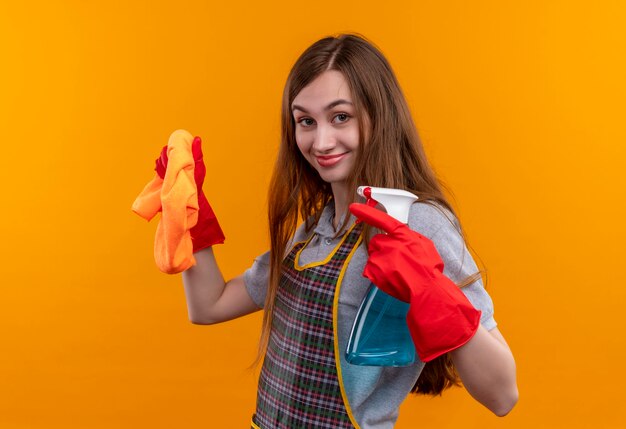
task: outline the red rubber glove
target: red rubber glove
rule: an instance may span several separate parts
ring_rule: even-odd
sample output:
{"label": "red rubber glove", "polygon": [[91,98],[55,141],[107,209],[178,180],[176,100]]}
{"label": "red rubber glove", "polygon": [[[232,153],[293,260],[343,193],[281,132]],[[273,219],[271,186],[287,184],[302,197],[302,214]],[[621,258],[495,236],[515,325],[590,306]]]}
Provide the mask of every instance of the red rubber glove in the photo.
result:
{"label": "red rubber glove", "polygon": [[369,246],[369,256],[363,275],[388,294],[410,304],[407,316],[407,324],[420,359],[424,362],[430,361],[465,344],[473,337],[479,326],[481,312],[475,309],[458,286],[443,274],[444,264],[432,241],[385,213],[364,204],[350,204],[350,210],[358,219],[388,233],[378,234],[371,239]]}
{"label": "red rubber glove", "polygon": [[[215,215],[203,192],[202,187],[206,173],[206,168],[203,159],[200,137],[196,136],[192,143],[192,153],[195,161],[194,168],[194,176],[198,193],[198,220],[195,226],[190,229],[190,233],[193,246],[193,253],[216,244],[222,244],[225,239],[224,235]],[[167,168],[168,158],[167,151],[168,147],[167,145],[162,148],[160,157],[156,161],[155,171],[163,180]]]}

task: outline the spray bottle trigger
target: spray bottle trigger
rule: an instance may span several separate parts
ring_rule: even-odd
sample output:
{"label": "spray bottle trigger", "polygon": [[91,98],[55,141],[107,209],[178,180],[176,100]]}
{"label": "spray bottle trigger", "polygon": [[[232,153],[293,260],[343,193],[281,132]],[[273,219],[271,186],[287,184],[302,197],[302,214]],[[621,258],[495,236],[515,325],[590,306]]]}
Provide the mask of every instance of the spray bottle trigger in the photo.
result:
{"label": "spray bottle trigger", "polygon": [[365,187],[363,190],[363,195],[366,199],[366,204],[370,207],[375,207],[378,203],[379,202],[372,198],[372,192],[371,187]]}

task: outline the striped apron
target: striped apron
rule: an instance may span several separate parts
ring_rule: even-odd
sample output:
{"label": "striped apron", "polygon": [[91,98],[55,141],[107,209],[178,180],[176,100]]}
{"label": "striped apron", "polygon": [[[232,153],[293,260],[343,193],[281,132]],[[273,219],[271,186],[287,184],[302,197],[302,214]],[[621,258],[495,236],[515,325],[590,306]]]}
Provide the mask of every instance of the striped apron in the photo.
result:
{"label": "striped apron", "polygon": [[256,412],[252,420],[252,429],[326,428],[331,429],[358,427],[347,404],[341,378],[340,359],[336,331],[338,296],[342,278],[349,261],[361,241],[362,223],[352,226],[337,246],[325,260],[303,266],[298,265],[299,256],[312,237],[308,241],[296,243],[283,262],[282,275],[276,297],[272,326],[268,346],[259,380]]}

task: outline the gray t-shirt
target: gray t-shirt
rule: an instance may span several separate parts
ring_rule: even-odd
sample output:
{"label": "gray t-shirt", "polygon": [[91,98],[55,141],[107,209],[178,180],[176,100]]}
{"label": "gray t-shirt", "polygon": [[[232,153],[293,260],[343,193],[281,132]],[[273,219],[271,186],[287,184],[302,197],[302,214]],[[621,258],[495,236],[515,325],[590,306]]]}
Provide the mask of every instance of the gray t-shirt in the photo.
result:
{"label": "gray t-shirt", "polygon": [[[399,406],[410,392],[425,365],[418,359],[412,366],[396,368],[351,365],[344,359],[348,340],[357,311],[369,288],[370,281],[361,275],[368,257],[366,250],[362,244],[355,252],[347,267],[340,289],[337,328],[338,340],[340,349],[342,378],[348,402],[356,421],[362,429],[392,429],[397,419]],[[417,202],[412,205],[409,214],[409,227],[432,240],[444,263],[444,274],[457,284],[478,270],[457,228],[458,222],[450,212],[439,205]],[[314,236],[300,255],[299,265],[304,265],[325,259],[341,241],[342,235],[335,237],[336,232],[332,224],[335,206],[332,202],[325,207],[317,225],[307,235],[302,224],[293,236],[292,243],[307,240],[313,233]],[[243,274],[247,290],[253,300],[259,307],[263,307],[268,285],[269,271],[269,251],[255,258],[254,264]],[[461,289],[476,308],[482,311],[481,324],[488,330],[495,328],[496,323],[493,317],[493,304],[481,281],[477,281]],[[355,219],[351,214],[350,225]]]}

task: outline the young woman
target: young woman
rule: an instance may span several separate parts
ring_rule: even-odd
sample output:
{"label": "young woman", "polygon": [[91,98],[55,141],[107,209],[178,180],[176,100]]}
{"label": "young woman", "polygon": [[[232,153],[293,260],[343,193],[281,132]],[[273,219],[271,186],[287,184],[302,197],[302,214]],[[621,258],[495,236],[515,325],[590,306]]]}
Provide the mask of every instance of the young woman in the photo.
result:
{"label": "young woman", "polygon": [[[387,60],[372,44],[355,34],[321,39],[306,50],[291,70],[283,95],[281,144],[269,193],[270,251],[258,257],[246,272],[225,283],[210,246],[223,241],[221,230],[202,192],[203,174],[196,174],[200,205],[198,225],[191,231],[196,265],[182,273],[190,319],[195,324],[212,324],[227,321],[264,308],[260,353],[264,362],[259,381],[257,405],[252,428],[392,428],[397,418],[400,404],[410,392],[436,394],[461,380],[471,395],[499,416],[507,414],[517,401],[515,364],[511,353],[494,320],[492,302],[482,285],[480,274],[465,245],[459,223],[427,161],[404,96]],[[411,304],[407,320],[419,357],[414,364],[403,368],[349,365],[344,355],[351,326],[371,281],[393,296]],[[356,189],[360,185],[402,189],[420,196],[412,206],[407,227],[380,211],[357,203]],[[197,172],[205,171],[198,139],[194,145]],[[156,164],[163,173],[168,160],[162,155]],[[306,220],[298,227],[299,216]]]}

